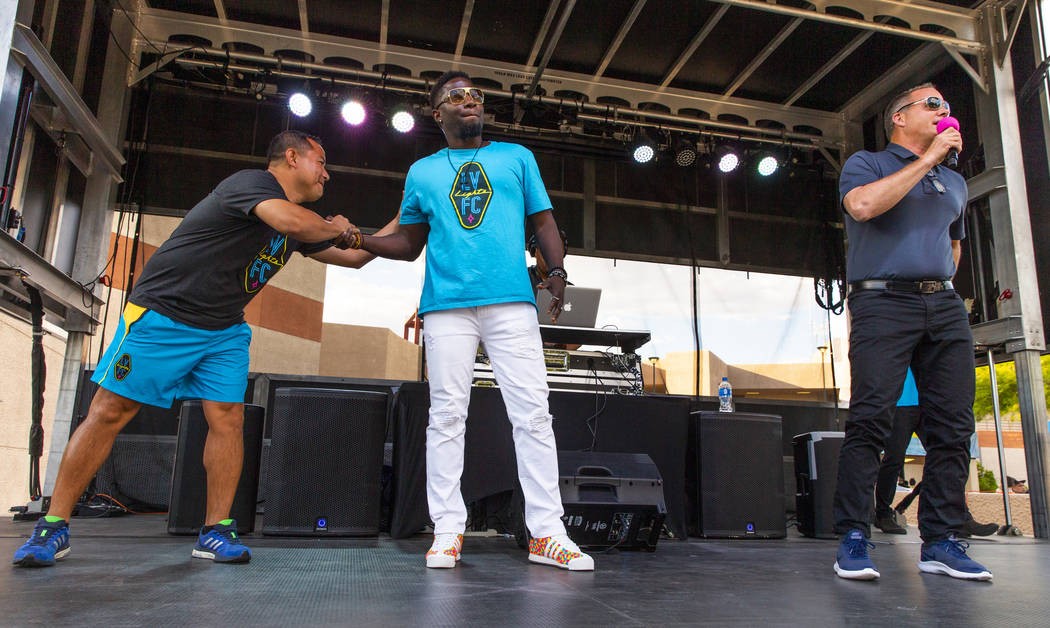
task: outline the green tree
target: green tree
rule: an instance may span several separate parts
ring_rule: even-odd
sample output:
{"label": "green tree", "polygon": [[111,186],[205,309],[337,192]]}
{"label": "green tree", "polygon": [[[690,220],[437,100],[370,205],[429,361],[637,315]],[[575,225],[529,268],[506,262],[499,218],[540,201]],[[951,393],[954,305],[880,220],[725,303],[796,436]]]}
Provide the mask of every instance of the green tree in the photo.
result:
{"label": "green tree", "polygon": [[[1017,382],[1014,361],[1008,361],[996,364],[996,375],[999,398],[1000,412],[1003,417],[1012,416],[1017,418],[1019,410],[1019,402],[1017,392]],[[975,417],[979,420],[993,415],[993,408],[989,371],[988,367],[978,367],[976,371],[976,392],[974,406]],[[1050,355],[1040,357],[1044,384],[1044,393],[1048,407],[1050,405]]]}

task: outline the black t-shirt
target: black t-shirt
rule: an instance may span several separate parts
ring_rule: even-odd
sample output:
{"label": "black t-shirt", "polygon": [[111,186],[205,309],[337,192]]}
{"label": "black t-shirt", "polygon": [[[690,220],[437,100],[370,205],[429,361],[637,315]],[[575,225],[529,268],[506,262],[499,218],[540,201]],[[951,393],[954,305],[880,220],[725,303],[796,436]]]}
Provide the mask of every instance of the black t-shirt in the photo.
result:
{"label": "black t-shirt", "polygon": [[242,322],[244,308],[259,291],[285,264],[295,250],[308,255],[330,248],[330,242],[308,244],[299,242],[275,230],[252,213],[255,206],[268,199],[288,200],[273,174],[263,170],[242,170],[223,180],[210,194],[191,209],[169,238],[150,258],[129,297],[131,303],[153,310],[184,324],[204,329],[217,330]]}

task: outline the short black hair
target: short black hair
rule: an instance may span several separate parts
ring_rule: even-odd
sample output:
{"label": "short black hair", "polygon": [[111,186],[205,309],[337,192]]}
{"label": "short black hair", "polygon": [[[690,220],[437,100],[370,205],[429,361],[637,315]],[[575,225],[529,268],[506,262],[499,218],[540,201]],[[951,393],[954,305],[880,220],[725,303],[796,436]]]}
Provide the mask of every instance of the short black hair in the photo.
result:
{"label": "short black hair", "polygon": [[897,93],[887,104],[883,117],[884,129],[886,135],[887,141],[890,141],[895,126],[893,122],[893,117],[896,112],[910,100],[912,93],[920,89],[931,88],[940,90],[931,82],[925,82]]}
{"label": "short black hair", "polygon": [[433,108],[437,108],[438,104],[436,101],[446,83],[458,78],[464,78],[471,81],[470,77],[467,73],[460,71],[447,71],[437,79],[430,92],[430,103]]}
{"label": "short black hair", "polygon": [[293,148],[300,152],[304,153],[313,148],[310,143],[310,140],[314,141],[318,146],[321,146],[321,141],[319,137],[301,131],[293,130],[286,130],[274,136],[269,145],[267,151],[267,161],[271,164],[284,158],[285,151],[289,148]]}

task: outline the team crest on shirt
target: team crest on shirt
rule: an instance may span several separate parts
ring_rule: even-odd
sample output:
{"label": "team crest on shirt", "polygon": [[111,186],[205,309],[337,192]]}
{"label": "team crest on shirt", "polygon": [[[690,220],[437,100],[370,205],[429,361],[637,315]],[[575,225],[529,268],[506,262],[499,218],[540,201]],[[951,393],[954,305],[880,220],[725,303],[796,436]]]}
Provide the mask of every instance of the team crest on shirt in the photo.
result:
{"label": "team crest on shirt", "polygon": [[245,274],[245,292],[251,294],[257,292],[267,283],[269,279],[285,265],[286,259],[287,237],[282,234],[275,234],[270,241],[259,253],[246,269]]}
{"label": "team crest on shirt", "polygon": [[116,380],[121,381],[125,379],[131,370],[131,358],[128,353],[124,353],[116,362],[114,366],[114,376]]}
{"label": "team crest on shirt", "polygon": [[449,197],[456,212],[461,226],[466,229],[474,229],[482,223],[487,208],[492,197],[492,189],[480,162],[470,161],[460,167],[454,180]]}

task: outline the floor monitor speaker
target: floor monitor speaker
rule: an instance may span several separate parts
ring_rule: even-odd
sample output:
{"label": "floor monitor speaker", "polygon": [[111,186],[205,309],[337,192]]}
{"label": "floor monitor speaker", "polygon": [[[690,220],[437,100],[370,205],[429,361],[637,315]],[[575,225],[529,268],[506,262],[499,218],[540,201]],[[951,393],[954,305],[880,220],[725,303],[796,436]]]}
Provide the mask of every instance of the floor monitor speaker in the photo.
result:
{"label": "floor monitor speaker", "polygon": [[264,534],[295,536],[369,536],[378,534],[380,514],[380,492],[388,393],[316,388],[277,388],[272,411],[272,436],[268,456],[266,501],[262,530]]}
{"label": "floor monitor speaker", "polygon": [[837,484],[837,474],[839,454],[844,438],[844,432],[810,432],[793,437],[796,483],[796,507],[799,532],[806,536],[829,539],[837,538],[834,529],[833,500]]}
{"label": "floor monitor speaker", "polygon": [[582,547],[593,548],[644,549],[654,552],[662,530],[666,512],[662,478],[655,464],[647,454],[633,453],[558,451],[559,483],[564,510],[563,520],[570,538]]}
{"label": "floor monitor speaker", "polygon": [[734,412],[729,413],[702,411],[692,413],[690,458],[687,467],[687,497],[690,501],[690,530],[698,536],[721,538],[782,538],[786,536],[786,516],[784,501],[783,457],[781,439],[781,421],[780,416]]}

